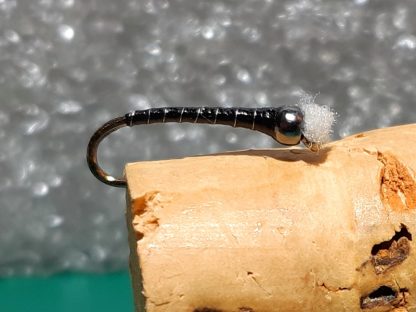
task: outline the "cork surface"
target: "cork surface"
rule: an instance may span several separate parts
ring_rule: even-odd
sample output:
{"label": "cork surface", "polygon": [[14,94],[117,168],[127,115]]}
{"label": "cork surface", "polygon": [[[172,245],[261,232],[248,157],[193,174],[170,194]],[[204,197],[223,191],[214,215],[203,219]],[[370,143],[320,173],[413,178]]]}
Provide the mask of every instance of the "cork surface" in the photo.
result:
{"label": "cork surface", "polygon": [[171,311],[210,312],[331,311],[416,311],[416,261],[414,237],[416,230],[416,194],[415,169],[416,124],[362,133],[331,144],[317,154],[301,149],[254,150],[173,160],[135,163],[126,165],[129,204],[128,221],[131,231],[131,241],[132,260],[135,293],[141,293],[147,312]]}

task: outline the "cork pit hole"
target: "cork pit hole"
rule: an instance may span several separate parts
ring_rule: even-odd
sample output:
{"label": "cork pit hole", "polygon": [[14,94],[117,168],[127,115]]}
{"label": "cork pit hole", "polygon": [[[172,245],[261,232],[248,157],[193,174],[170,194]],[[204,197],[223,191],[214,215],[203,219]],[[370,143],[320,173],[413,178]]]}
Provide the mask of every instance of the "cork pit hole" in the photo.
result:
{"label": "cork pit hole", "polygon": [[366,296],[360,297],[360,305],[361,309],[371,309],[381,307],[390,306],[396,308],[403,307],[406,303],[406,296],[408,293],[408,289],[404,288],[400,288],[399,290],[395,290],[389,286],[383,285],[376,289]]}
{"label": "cork pit hole", "polygon": [[395,232],[394,236],[390,240],[382,242],[373,246],[371,250],[371,261],[374,267],[376,274],[380,274],[393,267],[403,262],[408,256],[411,248],[410,243],[412,240],[412,235],[404,224],[401,224],[400,230]]}

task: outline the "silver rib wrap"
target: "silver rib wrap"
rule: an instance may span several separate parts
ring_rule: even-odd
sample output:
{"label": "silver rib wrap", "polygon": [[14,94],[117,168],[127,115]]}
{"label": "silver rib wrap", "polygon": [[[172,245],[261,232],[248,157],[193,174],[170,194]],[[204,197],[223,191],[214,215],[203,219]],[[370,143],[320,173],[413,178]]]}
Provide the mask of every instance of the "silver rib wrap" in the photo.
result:
{"label": "silver rib wrap", "polygon": [[[259,107],[300,103],[305,93],[315,96],[316,103],[328,106],[339,114],[332,136],[337,138],[368,129],[415,121],[416,75],[416,1],[319,0],[248,1],[152,0],[0,0],[0,276],[56,272],[64,270],[103,271],[127,267],[128,250],[124,222],[124,191],[104,185],[95,179],[86,167],[85,154],[87,141],[95,129],[107,120],[134,109],[165,106],[226,106]],[[120,175],[127,161],[160,159],[246,148],[260,148],[276,146],[270,138],[248,130],[219,126],[174,125],[152,125],[120,130],[103,143],[100,151],[101,163],[109,173]]]}

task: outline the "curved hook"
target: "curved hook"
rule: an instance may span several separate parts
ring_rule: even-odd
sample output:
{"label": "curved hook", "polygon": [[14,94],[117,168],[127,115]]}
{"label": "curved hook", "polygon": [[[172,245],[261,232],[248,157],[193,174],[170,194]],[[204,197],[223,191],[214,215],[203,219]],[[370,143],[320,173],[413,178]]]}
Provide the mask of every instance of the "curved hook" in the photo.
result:
{"label": "curved hook", "polygon": [[[116,187],[126,187],[127,183],[124,178],[117,178],[112,176],[106,172],[98,165],[97,154],[99,144],[106,136],[119,129],[124,127],[145,124],[175,122],[179,123],[188,122],[202,124],[219,124],[259,131],[270,136],[282,145],[296,145],[302,142],[312,151],[317,152],[321,146],[321,142],[315,142],[308,139],[308,135],[305,136],[304,129],[304,112],[297,106],[282,106],[280,107],[269,107],[252,109],[248,108],[195,107],[165,107],[134,111],[127,114],[122,117],[115,118],[107,122],[94,133],[89,142],[87,150],[87,162],[90,169],[94,176],[103,183]],[[321,122],[322,113],[319,110],[319,114],[310,114],[308,121],[315,118],[315,122]],[[310,127],[306,126],[308,133],[316,135],[317,124]],[[331,118],[327,118],[330,122],[329,127],[333,122],[333,117],[330,111],[329,112]],[[323,134],[329,132],[331,128],[323,127],[327,130]],[[322,136],[322,133],[318,133],[318,137]]]}
{"label": "curved hook", "polygon": [[96,131],[91,138],[88,144],[87,151],[87,162],[90,169],[93,174],[96,178],[102,182],[111,186],[118,187],[126,187],[126,180],[123,178],[117,178],[112,176],[106,172],[98,165],[97,154],[98,147],[101,141],[110,134],[115,131],[129,125],[126,122],[126,116],[115,118],[107,122]]}

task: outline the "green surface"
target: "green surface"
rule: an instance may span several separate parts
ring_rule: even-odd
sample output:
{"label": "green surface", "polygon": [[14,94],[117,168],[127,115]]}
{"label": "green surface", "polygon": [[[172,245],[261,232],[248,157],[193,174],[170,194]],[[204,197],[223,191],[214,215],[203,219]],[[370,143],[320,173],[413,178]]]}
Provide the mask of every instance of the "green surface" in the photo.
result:
{"label": "green surface", "polygon": [[40,311],[44,312],[55,311],[64,312],[69,311],[73,312],[96,311],[103,312],[112,311],[133,312],[133,302],[130,278],[127,272],[118,272],[120,273],[102,274],[61,274],[48,277],[10,278],[4,278],[0,279],[0,312],[35,312]]}

